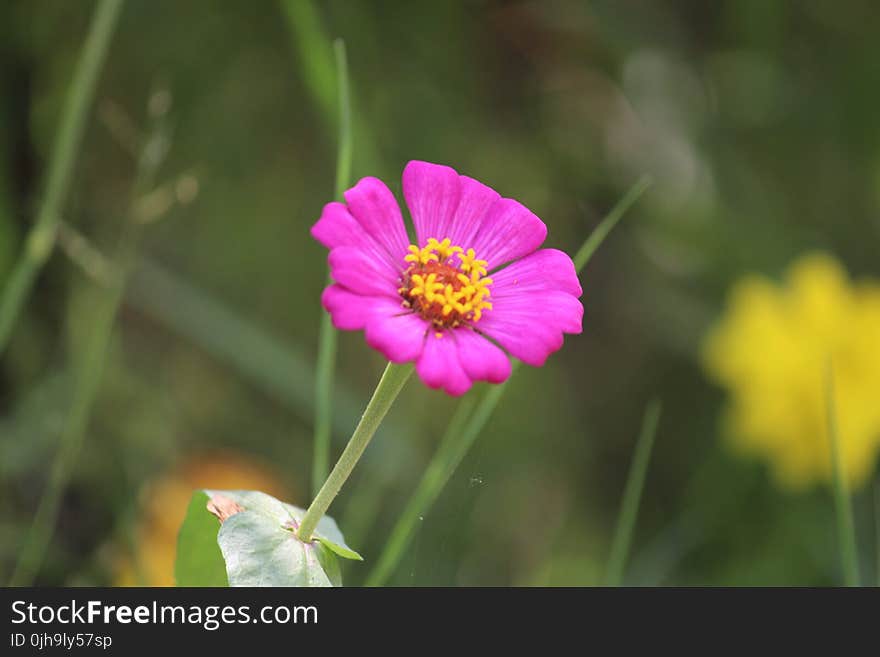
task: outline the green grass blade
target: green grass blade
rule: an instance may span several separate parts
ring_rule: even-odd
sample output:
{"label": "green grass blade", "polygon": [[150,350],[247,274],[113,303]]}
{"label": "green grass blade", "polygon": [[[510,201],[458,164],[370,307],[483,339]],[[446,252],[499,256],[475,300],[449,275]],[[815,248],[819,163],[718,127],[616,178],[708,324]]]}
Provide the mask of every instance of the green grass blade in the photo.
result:
{"label": "green grass blade", "polygon": [[0,297],[0,355],[4,352],[16,322],[38,274],[53,251],[56,231],[68,192],[74,163],[83,138],[88,113],[93,101],[98,77],[120,14],[123,0],[100,0],[94,13],[89,30],[65,103],[49,166],[44,198],[36,220],[26,239],[24,251],[11,273]]}
{"label": "green grass blade", "polygon": [[[428,467],[419,486],[410,498],[398,519],[375,566],[365,582],[365,586],[381,586],[387,581],[400,561],[411,539],[412,533],[426,509],[430,508],[469,447],[479,428],[472,420],[465,429],[465,424],[475,404],[475,396],[466,396],[460,403],[452,417],[438,449]],[[500,390],[505,384],[493,388],[490,392]],[[495,405],[500,397],[499,391],[495,395]],[[493,404],[488,411],[495,409]]]}
{"label": "green grass blade", "polygon": [[[210,292],[185,280],[159,263],[147,258],[142,260],[126,291],[125,303],[193,344],[234,372],[243,380],[275,402],[294,413],[307,425],[313,421],[315,405],[315,370],[312,360],[293,340],[280,338],[223,303]],[[363,458],[365,462],[384,464],[383,470],[391,464],[405,463],[411,457],[412,448],[406,438],[409,432],[392,417],[386,419],[381,430],[386,439],[376,442]],[[335,388],[332,428],[334,437],[346,439],[362,413],[363,407],[356,394],[342,381]]]}
{"label": "green grass blade", "polygon": [[97,398],[104,372],[113,332],[127,281],[134,264],[145,224],[137,220],[137,203],[151,187],[166,150],[167,140],[160,117],[156,117],[155,128],[145,142],[139,159],[129,209],[112,267],[118,273],[111,285],[104,290],[94,316],[91,330],[82,361],[75,375],[74,395],[61,433],[58,450],[51,465],[49,477],[23,545],[9,586],[26,586],[31,584],[42,565],[53,534],[63,496],[71,477],[84,441],[94,403]]}
{"label": "green grass blade", "polygon": [[[335,68],[333,48],[329,47],[332,42],[322,24],[321,17],[315,3],[309,0],[280,0],[281,10],[291,36],[291,46],[304,83],[324,123],[328,135],[336,136],[337,126],[333,120],[338,111],[336,86],[338,78]],[[374,170],[379,169],[380,159],[373,140],[369,138],[371,125],[361,116],[352,116],[353,131],[358,137],[357,151],[360,168]],[[352,96],[351,105],[357,106],[355,94],[349,89],[348,93]]]}
{"label": "green grass blade", "polygon": [[630,208],[644,193],[652,185],[652,178],[646,174],[640,178],[627,192],[592,232],[573,258],[576,269],[579,273],[589,261],[613,229]]}
{"label": "green grass blade", "polygon": [[[317,494],[328,475],[330,460],[333,406],[332,405],[337,346],[337,333],[332,324],[330,314],[322,311],[319,330],[319,340],[315,398],[316,396],[312,470],[311,479],[313,496]],[[336,201],[344,201],[343,194],[350,184],[352,152],[351,112],[346,52],[344,42],[338,38],[334,43],[338,78],[339,134],[336,179]],[[333,281],[328,278],[328,284]]]}
{"label": "green grass blade", "polygon": [[85,351],[80,372],[76,376],[76,391],[60,437],[58,450],[52,462],[48,480],[33,518],[32,523],[19,552],[19,557],[9,585],[14,586],[29,586],[40,569],[51,538],[63,495],[69,481],[82,445],[92,406],[98,391],[103,372],[107,345],[110,340],[118,304],[119,288],[116,284],[96,310],[90,339]]}
{"label": "green grass blade", "polygon": [[291,41],[303,79],[308,91],[321,114],[329,123],[337,110],[336,84],[337,77],[331,43],[324,30],[315,4],[310,0],[281,0],[280,5],[292,37]]}
{"label": "green grass blade", "polygon": [[312,495],[316,495],[328,475],[330,459],[333,409],[333,393],[337,346],[337,334],[328,313],[323,313],[320,320],[318,354],[316,367],[313,447],[313,453],[311,479]]}
{"label": "green grass blade", "polygon": [[851,587],[859,586],[859,568],[851,498],[840,455],[840,439],[837,421],[834,382],[833,366],[829,360],[826,370],[825,392],[827,428],[831,448],[833,485],[838,537],[845,585]]}
{"label": "green grass blade", "polygon": [[[514,362],[510,378],[505,383],[491,386],[477,405],[470,419],[465,422],[456,414],[444,433],[439,446],[404,511],[397,521],[375,567],[366,580],[367,586],[380,586],[385,584],[398,565],[403,553],[410,543],[419,519],[426,514],[488,421],[508,385],[519,368],[519,362]],[[603,241],[626,212],[647,189],[652,183],[647,176],[637,181],[594,230],[579,250],[575,262],[578,273],[582,271]],[[456,428],[460,421],[463,429]]]}
{"label": "green grass blade", "polygon": [[640,502],[652,450],[661,413],[661,403],[655,399],[646,408],[641,429],[628,475],[623,498],[612,543],[606,579],[607,586],[620,586],[627,560],[637,519]]}
{"label": "green grass blade", "polygon": [[333,44],[336,63],[338,86],[338,97],[339,129],[335,195],[338,201],[344,201],[344,193],[350,185],[351,177],[353,148],[352,137],[352,119],[350,85],[346,49],[344,41],[340,39],[336,39]]}
{"label": "green grass blade", "polygon": [[[310,423],[314,410],[314,368],[306,354],[293,342],[283,341],[226,305],[206,290],[187,281],[154,260],[144,258],[127,291],[126,303],[180,336],[187,339],[234,371],[245,381]],[[343,393],[343,404],[350,420],[357,417],[357,409],[351,394]]]}

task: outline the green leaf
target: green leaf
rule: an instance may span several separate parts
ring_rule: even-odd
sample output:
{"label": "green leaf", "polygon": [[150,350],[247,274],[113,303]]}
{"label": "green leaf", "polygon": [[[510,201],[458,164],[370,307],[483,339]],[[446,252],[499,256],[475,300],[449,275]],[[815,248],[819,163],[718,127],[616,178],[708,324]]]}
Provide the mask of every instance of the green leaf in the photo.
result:
{"label": "green leaf", "polygon": [[223,556],[217,541],[217,536],[220,525],[217,518],[208,511],[207,507],[210,497],[205,491],[196,491],[192,496],[185,518],[178,535],[177,554],[175,565],[175,579],[178,586],[190,586],[205,587],[216,586],[225,587],[229,585]]}
{"label": "green leaf", "polygon": [[[360,555],[345,544],[343,536],[333,519],[325,516],[319,523],[312,542],[305,543],[296,538],[295,531],[305,513],[303,509],[282,502],[273,497],[258,491],[233,491],[207,490],[206,499],[226,499],[238,507],[226,518],[215,536],[224,560],[230,586],[341,586],[341,575],[337,557],[361,560]],[[205,515],[211,515],[205,508]]]}
{"label": "green leaf", "polygon": [[332,586],[337,587],[342,587],[342,578],[340,566],[336,554],[327,549],[323,543],[317,542],[315,546],[317,557]]}
{"label": "green leaf", "polygon": [[[294,528],[298,527],[305,513],[304,509],[290,504],[284,503],[269,495],[258,491],[218,491],[207,490],[208,495],[221,495],[229,498],[247,510],[255,510],[275,520],[282,525],[287,525]],[[346,559],[362,561],[363,557],[346,544],[343,535],[335,521],[330,516],[324,516],[319,522],[313,536],[335,554]]]}
{"label": "green leaf", "polygon": [[[346,545],[343,535],[334,519],[328,516],[323,516],[319,522],[313,535],[320,542],[331,551],[340,557],[351,560],[363,561],[363,557],[358,553]],[[284,504],[285,508],[293,518],[298,526],[306,512],[304,509],[288,504]]]}
{"label": "green leaf", "polygon": [[[319,553],[327,552],[320,543],[306,544],[298,540],[293,532],[259,511],[245,511],[230,516],[223,524],[217,539],[226,562],[230,586],[281,586],[326,587],[333,586],[333,581],[325,570],[327,556]],[[339,570],[336,564],[332,574],[338,575]]]}

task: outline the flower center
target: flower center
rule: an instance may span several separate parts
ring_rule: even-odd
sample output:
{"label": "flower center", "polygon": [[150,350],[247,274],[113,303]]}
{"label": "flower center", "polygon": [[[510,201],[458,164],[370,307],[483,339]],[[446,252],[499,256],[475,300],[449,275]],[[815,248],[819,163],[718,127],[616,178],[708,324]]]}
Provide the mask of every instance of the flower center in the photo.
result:
{"label": "flower center", "polygon": [[492,279],[487,277],[487,261],[477,259],[474,250],[452,245],[450,239],[446,238],[441,242],[431,237],[423,248],[411,244],[405,260],[411,264],[401,277],[401,286],[398,291],[403,299],[403,306],[412,309],[434,325],[437,329],[450,328],[479,321],[484,310],[492,309],[492,305],[488,300]]}

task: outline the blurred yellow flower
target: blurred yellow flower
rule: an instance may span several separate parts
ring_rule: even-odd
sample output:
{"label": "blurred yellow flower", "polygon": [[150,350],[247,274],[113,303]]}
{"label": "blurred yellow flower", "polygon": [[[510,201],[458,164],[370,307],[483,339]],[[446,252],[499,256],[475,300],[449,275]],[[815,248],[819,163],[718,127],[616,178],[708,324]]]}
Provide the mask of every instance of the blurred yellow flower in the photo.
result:
{"label": "blurred yellow flower", "polygon": [[174,586],[174,564],[176,557],[177,536],[193,491],[202,488],[260,490],[280,499],[288,499],[289,495],[276,473],[270,468],[244,455],[225,451],[195,454],[168,473],[145,487],[141,498],[139,523],[135,531],[136,554],[121,560],[117,566],[116,586]]}
{"label": "blurred yellow flower", "polygon": [[790,268],[782,286],[760,276],[747,276],[733,287],[725,314],[704,341],[702,356],[704,367],[731,394],[726,417],[726,430],[735,448],[768,460],[780,485],[798,490],[817,482],[830,482],[832,470],[830,444],[826,429],[826,381],[829,361],[832,365],[842,465],[847,480],[853,489],[865,483],[873,471],[880,446],[880,285],[876,281],[852,283],[840,265],[828,255],[812,254],[801,257]]}

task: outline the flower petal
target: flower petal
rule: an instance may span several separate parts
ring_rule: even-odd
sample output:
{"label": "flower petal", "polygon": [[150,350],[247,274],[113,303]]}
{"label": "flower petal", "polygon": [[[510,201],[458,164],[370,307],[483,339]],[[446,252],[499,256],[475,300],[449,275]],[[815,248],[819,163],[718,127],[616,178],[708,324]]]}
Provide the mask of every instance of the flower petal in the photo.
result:
{"label": "flower petal", "polygon": [[[541,308],[538,314],[538,321],[545,321],[557,327],[563,332],[569,334],[581,334],[583,330],[583,315],[584,311],[582,303],[572,295],[559,291],[548,291],[541,294]],[[529,303],[529,305],[534,315],[534,305]]]}
{"label": "flower petal", "polygon": [[385,299],[381,297],[367,297],[353,292],[338,284],[334,284],[327,287],[322,294],[321,301],[326,311],[330,313],[333,325],[339,330],[359,330],[364,328],[371,314],[372,301],[377,300],[381,303]]}
{"label": "flower petal", "polygon": [[458,348],[458,357],[463,369],[470,379],[474,381],[486,381],[492,383],[501,383],[509,377],[511,372],[511,363],[507,355],[498,347],[483,336],[470,329],[462,328],[453,332]]}
{"label": "flower petal", "polygon": [[538,300],[527,295],[510,295],[492,299],[494,309],[486,312],[477,325],[477,329],[489,336],[517,358],[530,365],[542,366],[549,355],[560,348],[563,343],[563,333],[580,333],[582,329],[583,306],[574,296],[560,291],[544,291]]}
{"label": "flower petal", "polygon": [[403,172],[403,191],[415,225],[419,245],[424,245],[430,237],[440,240],[449,237],[452,243],[465,249],[474,248],[478,258],[487,260],[489,270],[530,253],[542,245],[548,231],[542,221],[522,204],[512,199],[501,198],[493,189],[467,176],[460,176],[451,167],[419,161],[410,161]]}
{"label": "flower petal", "polygon": [[357,247],[367,253],[375,260],[386,265],[391,272],[398,272],[401,266],[400,257],[392,257],[385,245],[375,240],[349,211],[343,203],[334,202],[324,205],[320,219],[311,227],[311,234],[319,242],[331,250],[343,246]]}
{"label": "flower petal", "polygon": [[[492,207],[501,197],[496,191],[480,182],[466,176],[459,176],[460,198],[448,232],[452,243],[467,249],[473,247],[476,235]],[[484,258],[478,252],[478,258]]]}
{"label": "flower petal", "polygon": [[373,177],[362,178],[353,188],[346,191],[344,195],[349,211],[369,236],[382,247],[396,265],[400,266],[406,253],[409,242],[398,203],[389,189],[382,181]]}
{"label": "flower petal", "polygon": [[405,167],[402,180],[404,196],[413,220],[419,245],[423,247],[431,236],[441,241],[448,237],[452,239],[451,229],[454,215],[459,204],[460,192],[459,174],[451,167],[419,161],[411,161]]}
{"label": "flower petal", "polygon": [[328,262],[332,278],[335,282],[356,293],[369,296],[389,296],[399,301],[399,295],[397,291],[399,283],[398,273],[383,261],[375,259],[369,252],[358,246],[338,246],[329,253]]}
{"label": "flower petal", "polygon": [[316,240],[329,249],[344,245],[358,245],[364,237],[369,237],[344,204],[339,202],[332,202],[325,205],[318,221],[311,227],[311,234]]}
{"label": "flower petal", "polygon": [[402,363],[416,360],[422,353],[426,333],[431,326],[428,322],[416,314],[409,312],[400,315],[399,308],[397,313],[390,315],[377,313],[370,318],[366,326],[365,337],[369,346],[379,351],[389,360],[396,363]]}
{"label": "flower petal", "polygon": [[487,261],[489,270],[533,252],[543,243],[547,234],[547,227],[538,217],[522,204],[512,199],[500,198],[492,205],[484,219],[471,245],[461,245],[465,248],[472,246],[479,258]]}
{"label": "flower petal", "polygon": [[559,290],[577,297],[582,296],[582,289],[572,259],[564,252],[554,249],[541,249],[514,262],[508,266],[492,274],[493,283],[491,287],[491,295],[493,299],[520,293],[538,294],[545,290]]}
{"label": "flower petal", "polygon": [[471,387],[472,383],[463,368],[458,358],[456,341],[442,332],[438,338],[436,333],[429,333],[425,341],[423,350],[416,364],[416,369],[423,382],[428,386],[435,389],[442,389],[451,395],[458,396],[463,394]]}

